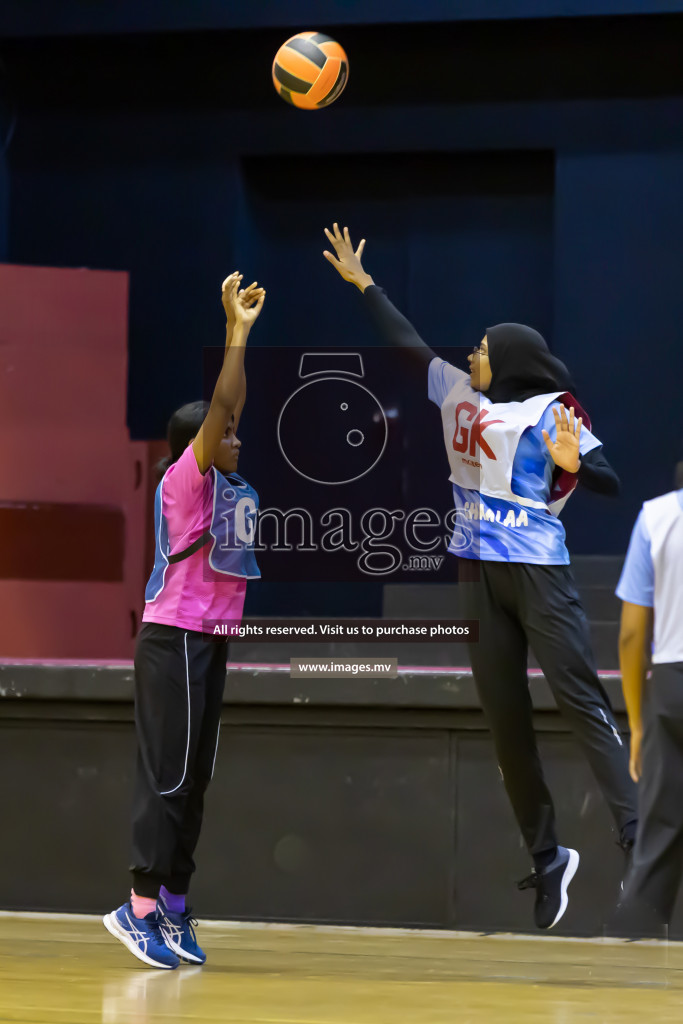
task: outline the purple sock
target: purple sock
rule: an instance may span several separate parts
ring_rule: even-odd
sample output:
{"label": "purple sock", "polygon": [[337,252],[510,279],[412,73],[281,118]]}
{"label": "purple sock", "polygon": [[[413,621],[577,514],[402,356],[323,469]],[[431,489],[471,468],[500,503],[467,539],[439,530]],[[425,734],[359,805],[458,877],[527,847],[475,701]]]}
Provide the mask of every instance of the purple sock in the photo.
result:
{"label": "purple sock", "polygon": [[185,894],[179,895],[171,893],[162,885],[160,889],[160,896],[162,896],[169,910],[173,913],[184,913],[185,909]]}

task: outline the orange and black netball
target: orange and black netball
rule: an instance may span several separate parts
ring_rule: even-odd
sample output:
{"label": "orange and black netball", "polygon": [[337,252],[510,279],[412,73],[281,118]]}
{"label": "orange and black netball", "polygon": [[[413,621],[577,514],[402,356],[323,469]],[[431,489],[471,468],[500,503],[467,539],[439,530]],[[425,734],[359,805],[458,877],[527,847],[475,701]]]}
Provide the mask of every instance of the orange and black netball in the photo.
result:
{"label": "orange and black netball", "polygon": [[280,48],[275,57],[272,70],[274,85],[280,96],[287,102],[302,109],[313,110],[328,106],[337,99],[343,90],[348,79],[348,60],[344,50],[333,38],[318,32],[302,32],[288,39]]}

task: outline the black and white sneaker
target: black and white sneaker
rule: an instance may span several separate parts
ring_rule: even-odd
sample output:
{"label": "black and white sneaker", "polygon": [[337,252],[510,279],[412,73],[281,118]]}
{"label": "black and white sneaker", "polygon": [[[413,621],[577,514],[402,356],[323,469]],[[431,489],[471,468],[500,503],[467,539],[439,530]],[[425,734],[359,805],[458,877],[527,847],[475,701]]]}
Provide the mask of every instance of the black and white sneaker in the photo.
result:
{"label": "black and white sneaker", "polygon": [[554,860],[539,873],[535,871],[525,879],[518,883],[518,889],[536,888],[536,896],[534,915],[536,926],[541,929],[548,929],[554,927],[565,913],[568,903],[567,889],[577,870],[580,858],[577,851],[559,846]]}

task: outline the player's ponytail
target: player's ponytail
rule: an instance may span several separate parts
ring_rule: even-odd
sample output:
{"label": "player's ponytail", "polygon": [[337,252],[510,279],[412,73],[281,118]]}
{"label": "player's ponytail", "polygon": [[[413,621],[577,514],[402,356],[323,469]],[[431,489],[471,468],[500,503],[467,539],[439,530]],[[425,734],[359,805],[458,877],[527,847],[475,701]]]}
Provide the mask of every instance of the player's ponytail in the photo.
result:
{"label": "player's ponytail", "polygon": [[158,461],[155,466],[155,471],[158,481],[163,477],[166,471],[172,463],[171,456],[166,456]]}

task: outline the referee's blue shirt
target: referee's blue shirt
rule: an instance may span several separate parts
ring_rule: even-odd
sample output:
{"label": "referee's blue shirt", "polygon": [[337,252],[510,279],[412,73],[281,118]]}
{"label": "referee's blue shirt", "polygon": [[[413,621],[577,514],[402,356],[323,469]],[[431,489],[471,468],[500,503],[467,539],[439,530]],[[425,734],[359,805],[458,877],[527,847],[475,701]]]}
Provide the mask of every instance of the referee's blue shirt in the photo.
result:
{"label": "referee's blue shirt", "polygon": [[[651,553],[651,542],[645,521],[644,510],[641,509],[632,532],[628,550],[616,592],[617,597],[626,602],[647,607],[654,607],[654,566]],[[677,494],[680,505],[683,510],[683,488]]]}

